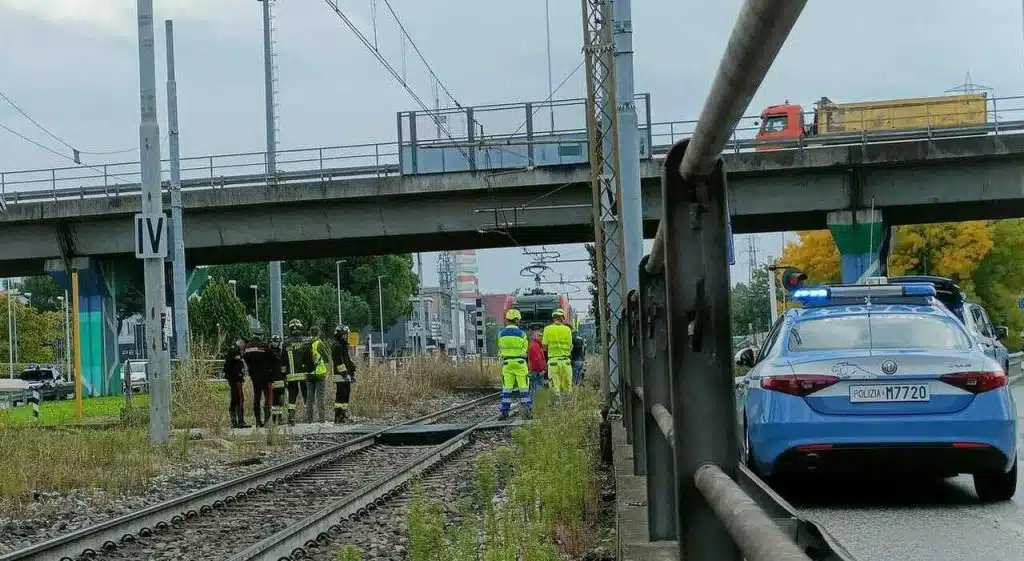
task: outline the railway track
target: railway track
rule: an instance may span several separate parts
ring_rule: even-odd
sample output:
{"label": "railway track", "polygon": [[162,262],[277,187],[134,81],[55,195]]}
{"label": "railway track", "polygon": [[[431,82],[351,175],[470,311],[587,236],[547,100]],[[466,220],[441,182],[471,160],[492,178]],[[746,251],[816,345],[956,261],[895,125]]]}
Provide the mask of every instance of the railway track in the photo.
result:
{"label": "railway track", "polygon": [[[77,531],[1,556],[0,561],[73,561],[81,559],[138,560],[182,559],[211,560],[293,559],[344,518],[357,519],[402,491],[413,477],[436,467],[469,444],[473,431],[481,424],[496,417],[494,404],[499,394],[495,393],[391,427],[316,451],[301,457]],[[400,426],[441,422],[473,422],[469,429],[436,446],[389,446],[379,443],[376,438]]]}

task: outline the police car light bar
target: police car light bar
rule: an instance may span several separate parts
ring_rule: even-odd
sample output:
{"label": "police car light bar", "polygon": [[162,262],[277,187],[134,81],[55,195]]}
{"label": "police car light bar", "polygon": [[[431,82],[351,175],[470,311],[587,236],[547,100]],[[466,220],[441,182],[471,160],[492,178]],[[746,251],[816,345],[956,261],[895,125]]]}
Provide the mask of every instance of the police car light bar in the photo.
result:
{"label": "police car light bar", "polygon": [[821,287],[805,288],[794,291],[791,299],[805,303],[822,302],[836,298],[860,298],[910,296],[936,296],[936,291],[934,285],[927,283],[910,283],[901,285],[874,285],[823,286]]}

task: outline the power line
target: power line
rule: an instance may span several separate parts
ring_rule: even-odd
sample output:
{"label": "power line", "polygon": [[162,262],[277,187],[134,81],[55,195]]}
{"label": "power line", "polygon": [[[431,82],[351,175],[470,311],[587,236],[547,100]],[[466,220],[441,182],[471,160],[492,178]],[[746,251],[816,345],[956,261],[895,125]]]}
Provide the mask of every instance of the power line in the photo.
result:
{"label": "power line", "polygon": [[[104,170],[88,164],[83,163],[70,156],[38,142],[1,123],[0,128],[29,143],[37,147],[55,155],[91,169],[99,173],[104,173]],[[123,176],[114,174],[104,174],[108,177],[116,181],[120,180],[124,180]],[[124,183],[130,183],[126,181]]]}
{"label": "power line", "polygon": [[393,8],[388,0],[383,0],[386,6],[393,17],[402,33],[409,42],[435,81],[454,103],[459,109],[463,108],[461,105],[440,79],[422,53],[416,43],[409,34],[405,28],[396,12]]}
{"label": "power line", "polygon": [[49,136],[72,151],[75,156],[70,159],[76,163],[81,163],[76,156],[81,154],[92,155],[110,155],[135,151],[138,149],[134,148],[121,150],[105,151],[86,151],[80,150],[62,139],[44,126],[25,111],[9,97],[0,90],[0,97],[25,118]]}

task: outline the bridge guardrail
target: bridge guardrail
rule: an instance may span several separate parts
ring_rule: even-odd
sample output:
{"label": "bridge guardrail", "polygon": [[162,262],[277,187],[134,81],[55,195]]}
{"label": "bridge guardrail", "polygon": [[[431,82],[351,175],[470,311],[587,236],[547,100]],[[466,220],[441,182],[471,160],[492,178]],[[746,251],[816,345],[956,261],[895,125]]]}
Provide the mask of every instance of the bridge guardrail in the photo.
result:
{"label": "bridge guardrail", "polygon": [[[399,173],[400,141],[281,150],[277,154],[278,173],[272,177],[266,173],[266,152],[259,152],[209,155],[181,158],[182,187],[187,190],[279,183],[325,179],[392,176]],[[140,193],[140,162],[87,163],[74,166],[0,172],[0,196],[6,203],[33,202],[73,198],[130,196]],[[832,134],[771,141],[772,148],[804,151],[821,147],[988,135],[1018,134],[1024,131],[1024,95],[986,99],[985,125],[934,127]],[[548,134],[530,132],[532,141],[518,138],[519,132],[481,135],[472,139],[418,139],[417,146],[426,148],[444,145],[480,148],[500,148],[504,143],[527,144],[564,144],[574,135],[586,138],[586,129],[569,127],[555,130]],[[663,156],[674,143],[693,134],[697,120],[651,121],[643,136],[652,147],[651,155]],[[736,126],[722,150],[734,153],[757,151],[756,135],[759,129],[753,126]],[[573,99],[550,102],[558,106],[582,105],[583,101]],[[169,161],[163,160],[162,173],[165,186],[169,186]],[[543,108],[547,102],[516,104],[528,108]],[[740,118],[747,121],[758,119],[756,114]],[[813,114],[808,112],[806,122],[812,122]]]}

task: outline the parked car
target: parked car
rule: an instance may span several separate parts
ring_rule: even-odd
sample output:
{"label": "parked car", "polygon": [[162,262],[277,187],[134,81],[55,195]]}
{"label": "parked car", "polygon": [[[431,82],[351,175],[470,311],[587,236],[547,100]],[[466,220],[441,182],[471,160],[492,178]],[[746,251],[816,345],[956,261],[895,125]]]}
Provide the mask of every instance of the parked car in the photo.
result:
{"label": "parked car", "polygon": [[38,390],[43,401],[52,400],[74,399],[74,384],[62,376],[58,368],[54,366],[46,366],[30,365],[19,374],[19,379],[27,383],[29,391]]}
{"label": "parked car", "polygon": [[126,360],[124,369],[122,367],[122,383],[125,384],[125,389],[130,388],[133,393],[147,392],[148,388],[148,362],[141,360]]}
{"label": "parked car", "polygon": [[737,380],[737,417],[744,460],[751,469],[765,477],[832,473],[850,476],[881,473],[916,478],[972,474],[978,497],[984,501],[1009,500],[1015,493],[1017,481],[1017,416],[1006,373],[1001,366],[976,343],[956,315],[938,302],[933,283],[905,283],[897,285],[850,285],[799,289],[792,294],[804,307],[786,311],[774,325],[761,349],[746,348],[737,353],[736,362],[751,369]]}
{"label": "parked car", "polygon": [[982,348],[987,355],[1003,366],[1005,372],[1010,372],[1009,353],[1002,341],[1008,336],[1007,326],[994,326],[984,308],[978,304],[967,302],[965,294],[952,279],[934,276],[916,275],[914,276],[888,277],[888,283],[893,284],[919,283],[924,282],[936,286],[936,298],[948,308],[962,321],[973,338]]}

